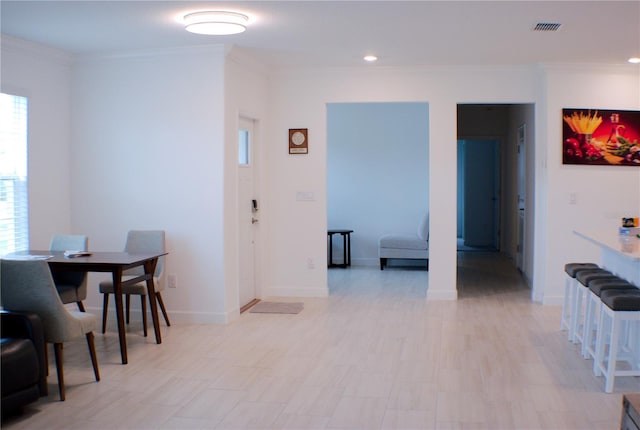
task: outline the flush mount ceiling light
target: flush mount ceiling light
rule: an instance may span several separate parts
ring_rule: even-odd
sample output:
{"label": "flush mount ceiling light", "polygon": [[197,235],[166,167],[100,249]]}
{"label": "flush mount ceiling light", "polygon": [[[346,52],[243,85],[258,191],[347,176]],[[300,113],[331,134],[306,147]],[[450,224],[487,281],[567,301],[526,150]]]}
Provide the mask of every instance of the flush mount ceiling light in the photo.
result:
{"label": "flush mount ceiling light", "polygon": [[632,57],[628,59],[628,62],[634,64],[640,64],[640,57]]}
{"label": "flush mount ceiling light", "polygon": [[364,60],[368,62],[374,62],[378,60],[377,56],[373,55],[367,55],[363,57]]}
{"label": "flush mount ceiling light", "polygon": [[230,11],[201,11],[189,13],[185,15],[183,20],[187,31],[198,34],[211,35],[228,35],[241,33],[246,30],[246,26],[249,20],[248,16],[241,13]]}

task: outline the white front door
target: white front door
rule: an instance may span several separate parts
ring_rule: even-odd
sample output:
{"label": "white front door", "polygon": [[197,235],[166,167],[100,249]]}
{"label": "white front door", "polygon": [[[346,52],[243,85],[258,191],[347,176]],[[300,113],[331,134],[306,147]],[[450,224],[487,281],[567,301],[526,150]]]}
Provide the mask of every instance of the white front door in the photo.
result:
{"label": "white front door", "polygon": [[239,293],[239,304],[241,308],[256,298],[255,265],[256,257],[255,246],[259,215],[259,203],[255,194],[254,179],[255,162],[254,155],[254,121],[246,118],[241,117],[239,122],[238,141],[238,205],[239,227],[239,241],[238,245],[239,257],[238,265]]}

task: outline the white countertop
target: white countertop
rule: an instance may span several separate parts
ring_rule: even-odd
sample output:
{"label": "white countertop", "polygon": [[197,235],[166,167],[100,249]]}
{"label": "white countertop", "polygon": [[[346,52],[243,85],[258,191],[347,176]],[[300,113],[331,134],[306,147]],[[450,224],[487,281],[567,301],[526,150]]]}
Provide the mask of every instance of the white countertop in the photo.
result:
{"label": "white countertop", "polygon": [[640,262],[640,239],[635,234],[623,235],[618,234],[618,231],[599,230],[587,231],[574,231],[575,234],[599,246],[615,252],[623,257]]}

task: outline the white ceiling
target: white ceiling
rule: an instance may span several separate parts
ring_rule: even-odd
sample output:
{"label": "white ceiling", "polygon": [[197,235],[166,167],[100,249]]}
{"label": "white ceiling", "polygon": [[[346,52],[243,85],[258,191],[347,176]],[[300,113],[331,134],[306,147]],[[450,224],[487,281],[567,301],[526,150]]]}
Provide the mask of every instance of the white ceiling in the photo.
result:
{"label": "white ceiling", "polygon": [[[44,44],[79,55],[224,43],[244,48],[264,64],[279,67],[304,66],[365,66],[362,57],[371,52],[381,59],[373,66],[424,65],[574,63],[605,64],[625,64],[628,57],[640,55],[640,0],[626,1],[393,1],[121,1],[59,1],[1,0],[0,7],[2,33]],[[202,36],[186,32],[176,18],[189,11],[228,8],[250,14],[253,22],[244,34],[230,36]],[[533,27],[540,21],[562,23],[558,32],[534,32]]]}

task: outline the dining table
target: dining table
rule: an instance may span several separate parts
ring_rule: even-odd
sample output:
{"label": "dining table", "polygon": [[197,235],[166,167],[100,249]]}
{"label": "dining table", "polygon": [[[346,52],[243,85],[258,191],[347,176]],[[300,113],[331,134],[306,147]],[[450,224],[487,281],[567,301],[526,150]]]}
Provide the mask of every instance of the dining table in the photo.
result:
{"label": "dining table", "polygon": [[[46,260],[52,272],[61,271],[92,272],[106,272],[111,273],[113,282],[119,340],[122,364],[128,364],[124,314],[123,305],[123,287],[146,281],[156,342],[158,344],[162,343],[157,307],[157,303],[153,276],[159,258],[168,253],[139,253],[117,252],[97,252],[93,251],[81,252],[76,254],[66,255],[64,251],[36,250],[28,250],[12,253],[2,258],[30,258],[35,259],[40,258]],[[123,274],[126,270],[142,266],[145,274],[123,280]]]}

